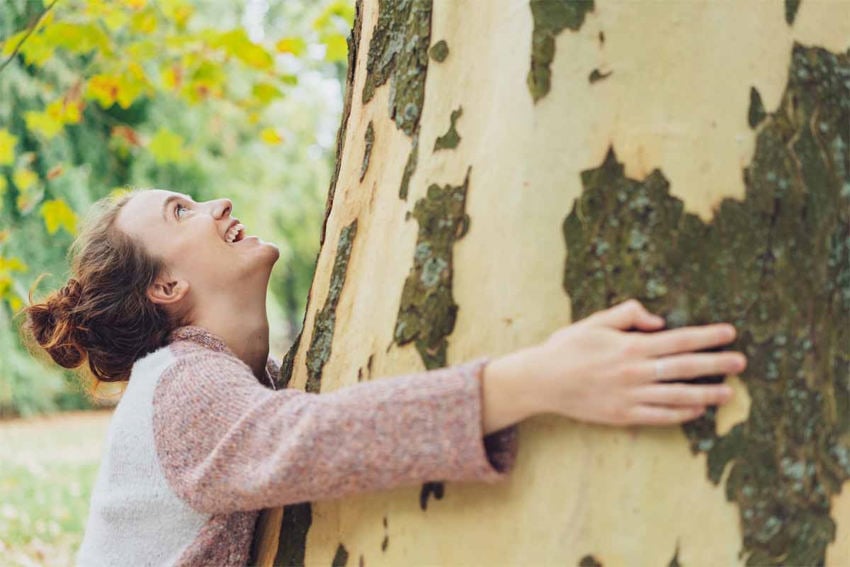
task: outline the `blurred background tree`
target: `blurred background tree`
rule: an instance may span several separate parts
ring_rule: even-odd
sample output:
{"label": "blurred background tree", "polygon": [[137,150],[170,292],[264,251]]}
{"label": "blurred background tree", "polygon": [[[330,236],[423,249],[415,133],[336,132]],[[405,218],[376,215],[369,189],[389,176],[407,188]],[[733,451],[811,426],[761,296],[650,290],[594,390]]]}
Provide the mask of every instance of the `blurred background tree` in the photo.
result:
{"label": "blurred background tree", "polygon": [[6,0],[0,10],[0,363],[0,417],[93,407],[70,373],[32,358],[21,343],[14,321],[38,275],[48,273],[35,290],[35,298],[63,284],[69,274],[66,253],[87,208],[97,199],[133,187],[158,187],[184,192],[199,200],[228,196],[234,201],[234,212],[252,232],[280,245],[281,257],[271,277],[269,304],[273,355],[280,358],[298,332],[315,264],[340,112],[347,51],[346,40],[353,17],[353,1],[327,0],[313,3],[281,0]]}

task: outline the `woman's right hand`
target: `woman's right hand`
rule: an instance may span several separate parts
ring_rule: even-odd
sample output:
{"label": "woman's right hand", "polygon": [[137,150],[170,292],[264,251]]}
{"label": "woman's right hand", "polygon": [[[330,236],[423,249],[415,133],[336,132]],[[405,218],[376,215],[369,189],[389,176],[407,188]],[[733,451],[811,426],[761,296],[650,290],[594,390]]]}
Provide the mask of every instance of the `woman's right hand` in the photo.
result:
{"label": "woman's right hand", "polygon": [[735,327],[725,323],[686,327],[663,331],[664,319],[650,313],[637,300],[629,300],[601,311],[556,331],[543,343],[514,352],[490,362],[484,371],[484,432],[493,431],[533,414],[554,413],[587,422],[614,425],[661,425],[676,424],[691,420],[702,414],[707,406],[723,404],[731,399],[732,389],[726,384],[699,384],[663,383],[659,380],[684,379],[739,373],[747,366],[743,353],[730,351],[705,353],[692,352],[731,343],[735,337]]}

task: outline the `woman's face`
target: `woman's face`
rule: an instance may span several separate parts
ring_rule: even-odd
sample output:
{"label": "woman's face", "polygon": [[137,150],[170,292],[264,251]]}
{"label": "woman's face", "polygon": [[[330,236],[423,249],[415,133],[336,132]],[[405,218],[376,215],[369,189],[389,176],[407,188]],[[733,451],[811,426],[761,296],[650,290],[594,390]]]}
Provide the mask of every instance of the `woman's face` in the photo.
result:
{"label": "woman's face", "polygon": [[186,195],[164,190],[146,190],[136,194],[124,205],[116,220],[117,228],[139,240],[147,251],[165,262],[170,279],[187,281],[194,297],[210,295],[246,292],[253,288],[260,288],[256,292],[265,294],[270,272],[280,253],[277,246],[247,234],[247,229],[242,231],[237,242],[228,242],[228,231],[236,224],[237,218],[231,216],[232,204],[228,198],[201,202],[196,202]]}

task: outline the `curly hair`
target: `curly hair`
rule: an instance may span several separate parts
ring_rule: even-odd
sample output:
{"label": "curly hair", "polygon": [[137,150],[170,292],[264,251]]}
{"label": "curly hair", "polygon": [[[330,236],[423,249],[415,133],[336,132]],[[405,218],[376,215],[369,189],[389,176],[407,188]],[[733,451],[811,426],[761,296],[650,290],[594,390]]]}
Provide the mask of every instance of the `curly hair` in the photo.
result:
{"label": "curly hair", "polygon": [[26,315],[22,327],[25,340],[32,348],[34,342],[62,367],[72,369],[87,363],[96,383],[128,381],[134,361],[165,345],[171,331],[181,324],[147,297],[147,290],[164,268],[163,261],[146,251],[141,244],[115,226],[116,219],[123,206],[141,189],[137,189],[117,197],[107,197],[95,203],[80,232],[68,251],[72,274],[62,288],[49,294],[40,302],[33,302],[32,287],[29,296],[29,304],[21,311]]}

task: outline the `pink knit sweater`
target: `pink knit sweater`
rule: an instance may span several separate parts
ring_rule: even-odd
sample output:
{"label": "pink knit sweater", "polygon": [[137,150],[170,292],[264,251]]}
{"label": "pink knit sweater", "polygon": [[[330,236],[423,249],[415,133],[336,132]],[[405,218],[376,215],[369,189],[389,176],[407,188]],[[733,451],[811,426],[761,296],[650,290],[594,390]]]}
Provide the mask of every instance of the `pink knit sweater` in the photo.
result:
{"label": "pink knit sweater", "polygon": [[365,382],[318,395],[292,389],[272,390],[279,369],[270,359],[264,386],[219,337],[197,326],[175,329],[170,344],[136,361],[126,390],[111,421],[102,460],[93,492],[85,536],[77,557],[78,564],[246,565],[256,520],[261,509],[431,481],[499,481],[510,473],[517,451],[516,425],[483,437],[480,377],[489,359],[487,355],[456,366]]}

